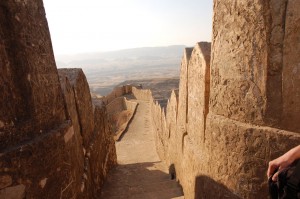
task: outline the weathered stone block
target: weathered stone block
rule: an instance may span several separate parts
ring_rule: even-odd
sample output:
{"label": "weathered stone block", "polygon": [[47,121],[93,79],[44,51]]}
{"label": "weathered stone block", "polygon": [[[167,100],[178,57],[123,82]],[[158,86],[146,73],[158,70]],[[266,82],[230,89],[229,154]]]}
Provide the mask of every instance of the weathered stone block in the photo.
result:
{"label": "weathered stone block", "polygon": [[0,198],[7,199],[24,199],[25,197],[25,186],[23,185],[16,185],[18,186],[9,187],[2,190],[0,190]]}
{"label": "weathered stone block", "polygon": [[65,142],[65,136],[74,130],[71,124],[67,122],[56,129],[54,129],[26,143],[7,149],[0,154],[0,176],[10,176],[12,181],[9,186],[1,190],[0,195],[5,198],[9,198],[16,187],[23,186],[24,190],[21,195],[24,193],[25,198],[70,198],[74,196],[79,196],[80,191],[81,179],[83,172],[83,166],[76,160],[80,159],[80,154],[76,153],[78,146],[74,137],[75,136],[69,138],[68,142]]}
{"label": "weathered stone block", "polygon": [[197,43],[192,52],[190,60],[188,66],[188,76],[187,105],[188,109],[187,116],[187,131],[189,135],[195,139],[195,143],[199,144],[204,142],[205,124],[206,116],[209,110],[210,71],[210,49],[211,45],[207,42],[201,42]]}
{"label": "weathered stone block", "polygon": [[283,73],[282,77],[283,81],[283,98],[283,127],[292,131],[300,132],[300,124],[299,120],[300,112],[300,55],[299,57],[300,51],[300,12],[299,14],[300,6],[300,2],[296,0],[289,0],[287,3],[285,21],[284,43],[283,56]]}
{"label": "weathered stone block", "polygon": [[27,141],[46,132],[52,128],[60,125],[65,119],[63,100],[52,49],[51,41],[42,1],[18,1],[9,0],[0,2],[0,16],[1,20],[0,25],[0,90],[1,94],[0,99],[0,117],[1,125],[0,129],[2,133],[0,135],[0,150],[9,147],[13,146],[21,142]]}
{"label": "weathered stone block", "polygon": [[211,111],[217,114],[240,121],[253,123],[261,125],[274,126],[284,129],[290,129],[296,131],[300,130],[295,127],[299,124],[293,121],[299,116],[299,98],[290,96],[291,92],[298,93],[297,86],[300,82],[296,70],[300,61],[297,55],[300,51],[298,39],[299,31],[298,25],[299,19],[298,11],[299,5],[296,1],[289,1],[285,0],[275,1],[271,0],[265,1],[260,0],[252,1],[244,1],[234,2],[230,0],[225,1],[215,0],[214,5],[213,40],[213,51],[211,76],[212,74],[211,100]]}
{"label": "weathered stone block", "polygon": [[177,123],[178,127],[182,133],[186,132],[187,114],[187,104],[188,96],[187,98],[188,82],[188,66],[189,62],[192,52],[193,48],[185,48],[184,54],[181,62],[180,75],[179,89],[178,110]]}
{"label": "weathered stone block", "polygon": [[93,108],[89,87],[86,78],[82,70],[83,69],[59,69],[59,73],[62,79],[67,77],[73,89],[74,95],[75,97],[76,107],[81,134],[83,139],[84,146],[88,148],[94,129],[94,119]]}
{"label": "weathered stone block", "polygon": [[115,144],[113,137],[113,132],[111,131],[107,115],[106,109],[104,106],[100,107],[95,105],[95,110],[94,114],[95,120],[95,129],[92,141],[90,146],[88,150],[90,154],[89,161],[91,172],[91,179],[89,180],[91,185],[91,193],[88,193],[96,197],[100,195],[101,188],[104,181],[109,170],[117,164],[117,160]]}
{"label": "weathered stone block", "polygon": [[209,156],[206,169],[211,178],[220,183],[226,185],[226,187],[241,198],[268,198],[267,178],[266,175],[268,161],[273,159],[286,152],[286,150],[298,145],[300,140],[299,134],[268,127],[261,127],[236,121],[220,116],[209,114],[208,116],[207,123],[205,148],[204,150]]}

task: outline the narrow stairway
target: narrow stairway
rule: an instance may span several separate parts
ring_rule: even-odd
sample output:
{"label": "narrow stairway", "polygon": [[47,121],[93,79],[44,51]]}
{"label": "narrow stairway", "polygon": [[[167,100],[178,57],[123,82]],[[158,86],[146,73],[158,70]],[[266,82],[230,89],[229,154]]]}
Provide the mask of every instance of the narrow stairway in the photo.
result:
{"label": "narrow stairway", "polygon": [[101,197],[103,199],[180,199],[184,199],[181,187],[175,180],[171,180],[167,166],[162,162],[160,160],[156,152],[154,133],[150,112],[150,106],[149,102],[136,100],[139,104],[135,115],[127,131],[119,142],[116,143],[118,163],[119,165],[113,170],[109,174],[102,190]]}

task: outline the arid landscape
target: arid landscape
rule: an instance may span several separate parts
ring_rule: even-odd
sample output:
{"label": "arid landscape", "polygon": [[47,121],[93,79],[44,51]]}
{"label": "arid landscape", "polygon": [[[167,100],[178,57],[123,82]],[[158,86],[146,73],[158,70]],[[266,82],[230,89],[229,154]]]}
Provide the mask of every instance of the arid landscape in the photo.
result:
{"label": "arid landscape", "polygon": [[[176,46],[160,47],[154,47],[130,49],[109,52],[97,53],[91,53],[69,56],[57,56],[56,61],[59,68],[69,67],[67,68],[81,67],[85,73],[92,92],[102,96],[106,95],[112,91],[114,87],[125,81],[138,80],[137,82],[147,80],[163,78],[179,78],[179,70],[178,66],[180,65],[181,59],[185,46],[181,45]],[[155,84],[150,87],[154,88]]]}

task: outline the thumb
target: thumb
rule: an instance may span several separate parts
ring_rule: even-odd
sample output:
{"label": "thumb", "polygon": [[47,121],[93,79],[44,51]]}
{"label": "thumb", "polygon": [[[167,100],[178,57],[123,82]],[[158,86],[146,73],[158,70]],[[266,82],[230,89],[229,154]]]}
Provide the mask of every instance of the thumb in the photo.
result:
{"label": "thumb", "polygon": [[269,165],[267,173],[268,178],[269,178],[273,175],[275,171],[278,167],[277,165],[272,162],[270,162]]}

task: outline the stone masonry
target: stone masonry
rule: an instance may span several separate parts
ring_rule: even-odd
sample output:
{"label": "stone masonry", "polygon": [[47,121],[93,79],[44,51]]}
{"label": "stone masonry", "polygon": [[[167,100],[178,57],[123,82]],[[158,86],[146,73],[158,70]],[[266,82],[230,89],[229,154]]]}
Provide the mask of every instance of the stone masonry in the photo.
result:
{"label": "stone masonry", "polygon": [[[183,187],[185,198],[189,199],[200,198],[268,198],[268,192],[266,172],[269,161],[279,156],[300,143],[299,108],[299,99],[300,33],[300,2],[289,0],[274,1],[270,0],[241,1],[223,0],[214,0],[213,37],[212,45],[204,42],[197,43],[193,50],[186,49],[181,63],[180,85],[178,98],[171,96],[167,108],[166,115],[156,102],[152,102],[152,110],[153,122],[156,128],[156,147],[159,155],[166,163],[175,168],[177,179]],[[146,92],[133,89],[138,99],[147,97]]]}
{"label": "stone masonry", "polygon": [[73,69],[60,71],[60,77],[56,68],[49,32],[42,0],[31,1],[5,0],[0,2],[0,128],[0,198],[11,199],[36,198],[97,198],[108,170],[116,164],[116,152],[112,133],[108,124],[105,106],[97,106],[92,104],[89,88],[84,73],[79,69]]}

